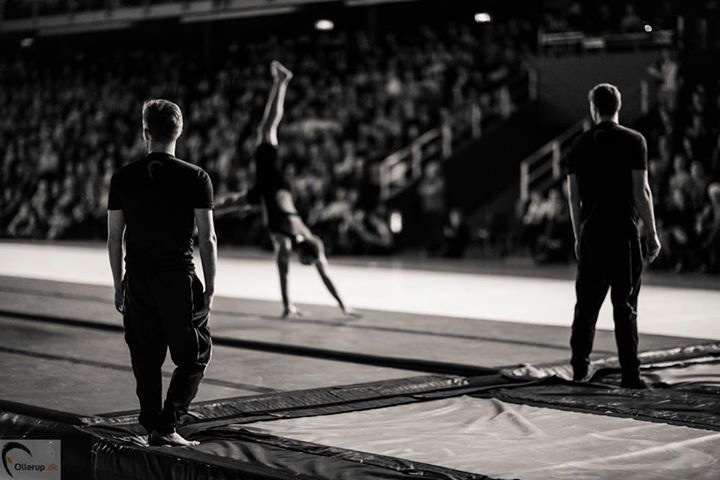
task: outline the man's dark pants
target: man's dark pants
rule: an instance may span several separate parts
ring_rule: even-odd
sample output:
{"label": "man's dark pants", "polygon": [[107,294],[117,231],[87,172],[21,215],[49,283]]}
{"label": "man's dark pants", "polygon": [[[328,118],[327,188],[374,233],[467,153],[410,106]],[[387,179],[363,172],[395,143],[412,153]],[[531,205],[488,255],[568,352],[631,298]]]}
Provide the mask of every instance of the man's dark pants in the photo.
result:
{"label": "man's dark pants", "polygon": [[589,365],[589,357],[592,350],[596,324],[601,306],[610,288],[616,341],[623,379],[629,381],[639,378],[637,319],[637,308],[642,268],[642,258],[639,235],[619,236],[615,238],[583,232],[580,242],[580,255],[576,283],[577,300],[571,338],[572,357],[571,361],[577,380],[586,373]]}
{"label": "man's dark pants", "polygon": [[[147,268],[129,268],[125,278],[125,338],[128,345],[137,386],[136,392],[140,402],[140,413],[139,422],[149,432],[155,430],[161,433],[173,432],[180,416],[187,412],[190,403],[195,396],[211,355],[211,340],[208,324],[209,311],[204,304],[203,287],[195,273],[184,270],[162,270]],[[164,406],[162,402],[162,368],[168,348],[172,359],[176,366],[171,379]]]}

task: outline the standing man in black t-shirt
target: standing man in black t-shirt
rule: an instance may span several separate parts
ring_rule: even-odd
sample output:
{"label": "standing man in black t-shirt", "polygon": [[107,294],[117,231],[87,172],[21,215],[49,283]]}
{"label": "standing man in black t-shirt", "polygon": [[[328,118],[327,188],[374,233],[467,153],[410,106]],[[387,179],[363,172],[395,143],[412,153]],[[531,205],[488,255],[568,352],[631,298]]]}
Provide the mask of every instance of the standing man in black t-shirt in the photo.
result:
{"label": "standing man in black t-shirt", "polygon": [[646,387],[639,374],[637,320],[637,305],[642,267],[642,259],[638,219],[642,219],[648,243],[647,256],[650,262],[656,258],[661,248],[656,229],[651,191],[648,182],[646,141],[640,133],[619,125],[620,93],[614,85],[598,84],[589,93],[591,115],[595,124],[593,128],[579,137],[574,146],[569,159],[568,187],[572,223],[575,236],[575,252],[579,262],[576,283],[577,300],[571,337],[572,359],[575,380],[580,381],[588,377],[589,361],[599,311],[609,288],[611,292],[615,333],[622,373],[622,387],[641,388]]}
{"label": "standing man in black t-shirt", "polygon": [[[179,107],[171,102],[159,99],[145,102],[142,113],[143,134],[149,154],[141,160],[128,164],[117,171],[111,181],[108,204],[108,248],[115,289],[115,306],[122,313],[140,405],[139,421],[150,434],[150,445],[188,446],[198,444],[185,439],[176,432],[179,417],[185,414],[198,389],[211,355],[211,342],[208,319],[213,299],[217,251],[213,219],[213,190],[208,174],[200,168],[174,157],[176,142],[182,131],[183,121]],[[168,348],[176,366],[163,405],[162,398],[162,368]],[[193,261],[193,235],[196,224],[205,282],[205,290],[195,273]],[[123,236],[125,241],[125,275],[123,280]]]}

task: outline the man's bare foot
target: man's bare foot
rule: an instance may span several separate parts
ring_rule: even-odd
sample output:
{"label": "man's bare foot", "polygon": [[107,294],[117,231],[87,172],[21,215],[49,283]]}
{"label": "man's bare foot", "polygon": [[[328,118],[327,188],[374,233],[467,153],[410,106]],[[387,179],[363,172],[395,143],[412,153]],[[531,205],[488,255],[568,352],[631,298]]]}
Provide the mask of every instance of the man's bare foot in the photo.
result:
{"label": "man's bare foot", "polygon": [[197,441],[189,441],[176,432],[162,434],[156,431],[154,431],[150,434],[148,442],[150,446],[160,446],[181,447],[196,446],[201,443]]}
{"label": "man's bare foot", "polygon": [[274,78],[276,78],[281,81],[288,81],[293,78],[293,73],[286,67],[276,60],[271,61],[271,72]]}

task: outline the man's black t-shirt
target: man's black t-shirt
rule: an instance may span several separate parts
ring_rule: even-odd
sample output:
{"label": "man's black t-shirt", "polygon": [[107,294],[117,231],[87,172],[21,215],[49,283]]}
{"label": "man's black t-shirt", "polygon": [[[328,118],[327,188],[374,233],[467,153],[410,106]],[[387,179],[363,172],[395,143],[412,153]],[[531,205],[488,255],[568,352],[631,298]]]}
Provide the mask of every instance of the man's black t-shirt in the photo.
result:
{"label": "man's black t-shirt", "polygon": [[213,209],[213,190],[209,175],[200,168],[164,153],[151,153],[143,159],[124,166],[115,173],[111,181],[108,203],[108,210],[123,210],[126,226],[126,262],[129,268],[135,266],[181,268],[193,269],[192,253],[194,226],[194,209]]}
{"label": "man's black t-shirt", "polygon": [[632,174],[632,170],[647,170],[647,146],[644,137],[638,132],[611,122],[602,122],[583,134],[576,140],[568,160],[568,173],[576,175],[581,203],[582,232],[600,238],[612,238],[634,236],[638,234],[638,214],[634,204]]}

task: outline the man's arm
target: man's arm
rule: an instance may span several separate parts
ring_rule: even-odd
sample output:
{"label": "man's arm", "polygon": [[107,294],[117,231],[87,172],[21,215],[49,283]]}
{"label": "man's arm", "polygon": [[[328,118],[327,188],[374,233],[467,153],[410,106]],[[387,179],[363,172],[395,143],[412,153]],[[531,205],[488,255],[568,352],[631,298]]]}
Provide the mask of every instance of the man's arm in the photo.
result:
{"label": "man's arm", "polygon": [[212,209],[201,209],[197,208],[194,210],[196,222],[198,229],[198,242],[204,275],[205,293],[205,304],[207,308],[212,308],[215,289],[215,281],[217,257],[217,240],[214,225]]}
{"label": "man's arm", "polygon": [[125,227],[124,215],[122,210],[108,210],[108,235],[107,246],[115,291],[115,307],[120,313],[124,313],[125,308],[124,301],[124,294],[122,282],[123,274],[123,238]]}
{"label": "man's arm", "polygon": [[576,257],[579,261],[580,255],[580,239],[581,217],[581,206],[579,190],[576,174],[569,174],[567,183],[568,187],[568,199],[570,216],[575,240],[575,244],[574,248]]}
{"label": "man's arm", "polygon": [[632,170],[632,178],[634,203],[643,222],[647,237],[648,247],[647,258],[651,263],[658,255],[661,249],[656,227],[654,213],[652,194],[649,183],[647,170]]}

